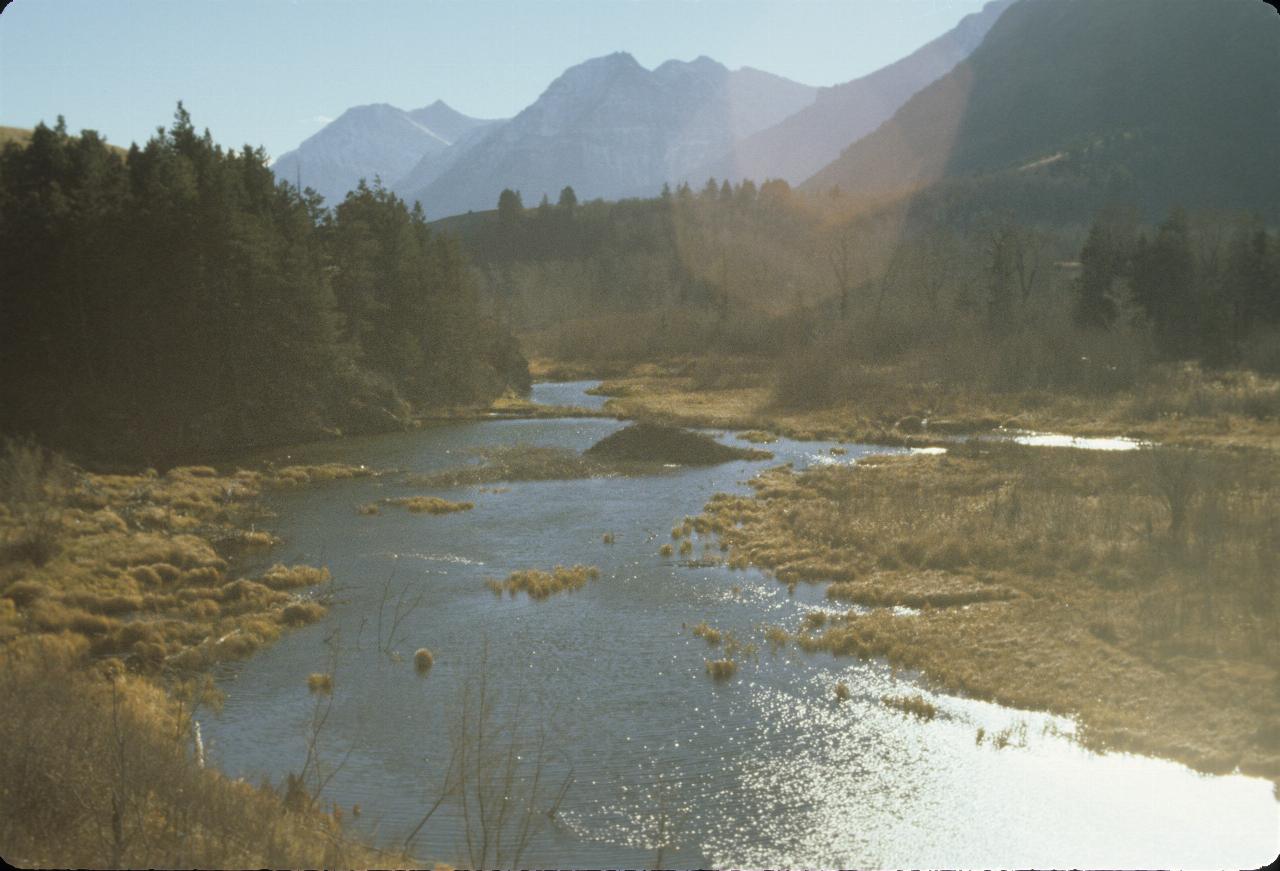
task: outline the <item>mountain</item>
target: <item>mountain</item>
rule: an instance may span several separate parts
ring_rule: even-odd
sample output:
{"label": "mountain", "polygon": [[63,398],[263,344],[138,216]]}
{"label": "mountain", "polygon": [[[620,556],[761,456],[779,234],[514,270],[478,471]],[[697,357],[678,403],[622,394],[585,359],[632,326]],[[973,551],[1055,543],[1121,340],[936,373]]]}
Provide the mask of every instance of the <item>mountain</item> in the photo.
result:
{"label": "mountain", "polygon": [[298,180],[322,194],[330,205],[336,204],[363,178],[371,182],[376,175],[389,187],[414,169],[425,156],[442,154],[474,130],[481,129],[494,122],[469,117],[454,110],[441,100],[428,106],[408,112],[387,104],[375,104],[353,107],[303,142],[298,148],[278,157],[272,168],[278,178],[291,182]]}
{"label": "mountain", "polygon": [[1280,175],[1270,160],[1275,143],[1280,140],[1280,16],[1258,0],[1021,0],[1000,17],[981,46],[962,64],[911,99],[875,133],[855,143],[804,185],[813,192],[838,188],[859,197],[889,197],[934,186],[931,209],[950,198],[976,205],[1084,213],[1112,201],[1133,204],[1152,215],[1174,206],[1254,209],[1274,216],[1280,202]]}
{"label": "mountain", "polygon": [[418,190],[406,190],[406,197],[419,200],[434,217],[493,207],[502,188],[519,189],[530,206],[544,194],[554,199],[565,185],[573,186],[580,199],[655,194],[664,182],[678,180],[730,148],[736,139],[753,134],[804,107],[813,100],[817,89],[754,69],[732,71],[704,56],[690,62],[670,61],[648,71],[629,54],[617,53],[575,65],[556,79],[534,103],[469,149],[438,177]]}
{"label": "mountain", "polygon": [[994,0],[978,12],[964,17],[956,27],[904,58],[867,76],[820,90],[812,104],[772,126],[734,144],[733,149],[699,171],[694,178],[762,179],[779,177],[797,185],[838,157],[843,149],[873,131],[892,116],[912,96],[953,69],[979,46],[990,29],[1013,0]]}

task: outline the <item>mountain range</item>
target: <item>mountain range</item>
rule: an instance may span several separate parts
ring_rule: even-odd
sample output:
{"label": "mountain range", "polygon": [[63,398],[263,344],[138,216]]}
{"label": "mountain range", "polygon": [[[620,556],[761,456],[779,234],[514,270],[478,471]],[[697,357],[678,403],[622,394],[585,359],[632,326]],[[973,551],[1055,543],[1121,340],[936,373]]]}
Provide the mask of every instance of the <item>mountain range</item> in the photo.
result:
{"label": "mountain range", "polygon": [[468,117],[439,100],[429,106],[409,111],[386,104],[371,104],[350,108],[291,151],[280,156],[271,167],[280,179],[313,188],[330,204],[338,203],[362,178],[372,183],[376,176],[387,186],[395,186],[401,179],[414,174],[429,180],[434,177],[423,167],[447,166],[455,145],[475,139],[478,134],[499,122]]}
{"label": "mountain range", "polygon": [[706,57],[646,69],[625,52],[592,59],[566,70],[530,105],[510,120],[471,119],[440,102],[408,112],[383,104],[353,108],[273,164],[278,177],[314,187],[333,204],[361,179],[376,177],[402,197],[421,202],[431,218],[493,208],[503,187],[521,191],[528,206],[571,185],[580,199],[654,196],[665,182],[781,178],[814,192],[833,189],[876,200],[963,186],[988,198],[983,207],[1018,198],[1078,213],[1118,199],[1158,211],[1176,195],[1180,202],[1275,212],[1280,202],[1280,174],[1269,168],[1268,154],[1280,136],[1280,20],[1259,0],[993,0],[950,31],[883,69],[835,87],[814,88],[749,67],[733,71]]}
{"label": "mountain range", "polygon": [[846,194],[888,200],[919,191],[934,209],[945,198],[958,213],[973,213],[992,206],[1038,209],[1047,218],[1081,217],[1109,202],[1129,203],[1154,216],[1175,205],[1260,211],[1274,217],[1280,207],[1280,175],[1273,163],[1274,146],[1280,139],[1280,18],[1260,0],[1021,0],[1003,14],[971,56],[913,97],[875,132],[851,144],[839,157],[808,180],[804,187],[816,192],[838,187]]}
{"label": "mountain range", "polygon": [[1011,0],[996,0],[920,50],[877,73],[832,88],[816,88],[749,67],[732,71],[706,56],[687,62],[672,60],[648,71],[625,51],[592,59],[565,70],[532,104],[510,120],[471,119],[440,102],[410,112],[384,104],[353,107],[272,165],[279,178],[317,189],[332,205],[361,179],[376,177],[406,199],[420,201],[432,217],[493,207],[502,188],[520,189],[527,205],[571,185],[580,198],[653,196],[664,183],[703,182],[708,176],[802,181],[838,155],[841,148],[878,126],[918,90],[941,76],[972,51]]}

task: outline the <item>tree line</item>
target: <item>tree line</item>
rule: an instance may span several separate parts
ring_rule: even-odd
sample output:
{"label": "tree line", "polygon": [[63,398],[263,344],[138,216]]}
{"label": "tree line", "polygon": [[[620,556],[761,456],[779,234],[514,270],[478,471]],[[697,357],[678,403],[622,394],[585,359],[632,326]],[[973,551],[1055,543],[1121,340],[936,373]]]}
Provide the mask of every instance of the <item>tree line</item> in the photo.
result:
{"label": "tree line", "polygon": [[361,185],[330,210],[317,195],[276,181],[260,148],[224,149],[197,131],[180,103],[172,125],[123,155],[90,130],[70,136],[61,117],[55,127],[37,126],[27,144],[9,143],[0,154],[0,429],[35,435],[48,443],[96,455],[153,460],[317,437],[321,433],[376,431],[406,424],[416,408],[483,401],[509,387],[528,389],[528,368],[511,336],[482,315],[457,244],[429,229],[419,208],[412,209],[381,186]]}

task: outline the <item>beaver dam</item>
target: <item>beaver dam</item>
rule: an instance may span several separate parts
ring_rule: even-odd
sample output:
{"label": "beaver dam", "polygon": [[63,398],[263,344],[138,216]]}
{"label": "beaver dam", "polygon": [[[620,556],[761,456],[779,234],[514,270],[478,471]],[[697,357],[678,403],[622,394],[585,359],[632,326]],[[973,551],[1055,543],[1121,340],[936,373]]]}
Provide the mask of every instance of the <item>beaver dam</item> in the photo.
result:
{"label": "beaver dam", "polygon": [[[530,724],[526,760],[543,748],[542,782],[554,793],[572,776],[555,814],[539,825],[521,862],[562,867],[650,867],[660,849],[665,867],[834,866],[1260,866],[1274,856],[1279,805],[1268,777],[1200,773],[1173,759],[1091,749],[1070,717],[1019,709],[996,693],[964,692],[876,654],[832,656],[840,632],[868,632],[890,617],[936,627],[952,607],[934,607],[959,595],[975,614],[1017,612],[1038,591],[1008,573],[1033,559],[1012,548],[1000,574],[977,578],[985,559],[972,535],[984,517],[964,513],[936,519],[949,535],[918,555],[899,548],[897,530],[831,594],[803,573],[875,524],[855,523],[857,511],[879,512],[879,523],[909,525],[934,509],[921,498],[888,513],[882,488],[845,501],[840,476],[779,480],[757,491],[746,484],[771,468],[843,468],[872,456],[907,456],[908,449],[780,438],[768,444],[772,458],[720,451],[744,446],[736,434],[644,438],[607,417],[446,423],[423,430],[275,452],[278,464],[340,462],[402,472],[269,493],[270,533],[282,541],[262,562],[326,566],[332,577],[330,611],[320,620],[217,672],[226,697],[221,713],[200,715],[209,762],[254,783],[265,776],[280,782],[304,765],[317,699],[307,688],[308,674],[332,674],[331,708],[316,746],[332,773],[326,799],[362,814],[348,823],[396,846],[420,823],[450,771],[451,734],[480,662],[494,722]],[[789,538],[785,513],[752,514],[755,496],[783,505],[799,486],[838,504],[829,526]],[[453,857],[467,830],[460,808],[445,801],[415,837],[415,855]],[[897,599],[878,586],[911,565],[973,566],[966,586],[931,579]],[[397,509],[361,516],[352,507],[427,496],[475,507],[429,517]],[[584,385],[536,385],[534,399],[579,406]],[[725,552],[704,511],[719,492],[725,521],[737,530]],[[566,472],[562,477],[516,466],[531,446]],[[650,463],[653,474],[580,474],[624,461]],[[1091,644],[1117,668],[1130,651],[1087,634]],[[937,510],[958,511],[968,478],[956,478]],[[556,566],[591,568],[562,570],[564,590],[539,598]],[[956,466],[977,464],[998,479],[1002,458],[982,456]],[[432,652],[428,679],[414,669],[419,648]],[[1037,493],[1022,492],[1023,512],[1042,509]],[[892,464],[873,472],[872,485],[899,473]],[[791,586],[756,565],[790,571]]]}

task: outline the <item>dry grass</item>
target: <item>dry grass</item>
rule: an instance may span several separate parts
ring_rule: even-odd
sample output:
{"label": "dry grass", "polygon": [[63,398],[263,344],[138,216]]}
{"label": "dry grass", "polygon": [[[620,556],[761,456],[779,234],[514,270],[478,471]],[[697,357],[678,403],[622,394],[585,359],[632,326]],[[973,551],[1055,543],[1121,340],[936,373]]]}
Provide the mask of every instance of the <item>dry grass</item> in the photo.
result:
{"label": "dry grass", "polygon": [[[1164,443],[1272,448],[1280,441],[1280,380],[1246,372],[1207,373],[1191,364],[1151,368],[1131,389],[1096,395],[1025,391],[996,392],[979,388],[959,377],[944,381],[928,376],[909,360],[893,365],[854,365],[841,389],[847,394],[801,408],[774,384],[774,361],[756,358],[735,358],[725,363],[741,374],[723,386],[695,376],[708,361],[679,358],[661,363],[636,366],[604,383],[602,391],[612,397],[607,409],[621,416],[673,424],[775,433],[798,439],[837,439],[889,445],[928,445],[957,434],[985,432],[1002,425],[1032,430],[1104,436],[1125,435]],[[919,433],[897,425],[913,419],[920,423]]]}
{"label": "dry grass", "polygon": [[333,691],[333,678],[331,674],[318,672],[308,675],[307,682],[308,689],[311,693],[319,695],[332,695]]}
{"label": "dry grass", "polygon": [[550,572],[531,569],[512,572],[504,581],[499,582],[494,579],[486,579],[486,585],[497,594],[505,591],[514,597],[518,592],[524,592],[532,599],[541,600],[557,593],[576,590],[600,577],[600,570],[596,566],[576,565],[570,567],[556,566]]}
{"label": "dry grass", "polygon": [[936,707],[918,694],[908,696],[885,696],[880,700],[887,706],[924,720],[931,720],[935,718],[938,712]]}
{"label": "dry grass", "polygon": [[[0,543],[23,538],[35,517],[52,546],[40,554],[28,546],[0,551],[0,694],[7,709],[23,711],[23,718],[0,718],[0,845],[6,858],[23,865],[77,867],[151,867],[367,866],[408,860],[384,856],[345,837],[335,816],[291,805],[269,787],[253,788],[200,767],[193,751],[190,715],[192,678],[219,661],[246,657],[292,628],[322,619],[328,608],[323,600],[300,599],[286,591],[327,582],[327,569],[276,564],[258,581],[235,577],[231,560],[244,549],[271,545],[273,538],[251,525],[258,515],[254,500],[263,488],[365,474],[347,467],[293,467],[289,470],[220,474],[212,467],[188,466],[160,474],[88,474],[22,445],[1,465]],[[121,827],[111,826],[114,798]]]}
{"label": "dry grass", "polygon": [[472,452],[477,462],[457,468],[435,473],[409,475],[405,478],[410,485],[433,489],[442,489],[502,482],[552,480],[568,480],[608,475],[613,472],[607,465],[585,458],[573,451],[560,448],[525,445],[482,448]]}
{"label": "dry grass", "polygon": [[709,646],[719,646],[722,637],[720,631],[712,627],[704,621],[692,626],[690,631],[695,637],[699,637],[705,640]]}
{"label": "dry grass", "polygon": [[349,838],[333,815],[305,807],[287,808],[279,793],[267,785],[255,787],[201,766],[193,729],[193,709],[217,703],[203,683],[174,684],[168,694],[148,680],[126,673],[119,661],[90,662],[86,647],[59,636],[29,636],[27,644],[6,647],[0,667],[0,704],[24,715],[0,718],[0,848],[9,862],[20,867],[368,867],[410,863],[408,859],[382,855]]}
{"label": "dry grass", "polygon": [[411,513],[420,514],[442,515],[472,510],[475,504],[471,502],[457,502],[429,496],[413,496],[411,497],[393,497],[382,500],[387,504],[405,508]]}
{"label": "dry grass", "polygon": [[738,665],[734,659],[726,658],[705,661],[705,667],[707,674],[717,681],[724,681],[733,677],[737,673]]}
{"label": "dry grass", "polygon": [[425,647],[416,650],[413,658],[416,672],[420,675],[424,676],[430,671],[434,664],[434,656],[431,650]]}
{"label": "dry grass", "polygon": [[[973,442],[942,456],[885,457],[848,467],[769,471],[753,480],[754,498],[716,494],[705,508],[704,523],[731,547],[730,565],[750,563],[772,571],[781,582],[830,582],[828,597],[884,609],[804,624],[794,640],[804,650],[887,659],[920,670],[940,687],[1015,706],[1077,716],[1088,744],[1171,756],[1205,770],[1231,769],[1280,778],[1280,740],[1260,725],[1280,719],[1280,607],[1275,566],[1280,564],[1280,458],[1268,451],[1152,450],[1116,454]],[[887,606],[919,607],[919,613],[893,613]]]}
{"label": "dry grass", "polygon": [[747,430],[736,435],[738,439],[747,441],[753,444],[762,444],[777,442],[777,437],[770,433],[759,430]]}
{"label": "dry grass", "polygon": [[834,690],[834,694],[837,700],[842,702],[851,699],[851,692],[848,686],[845,682],[841,681],[835,684]]}

